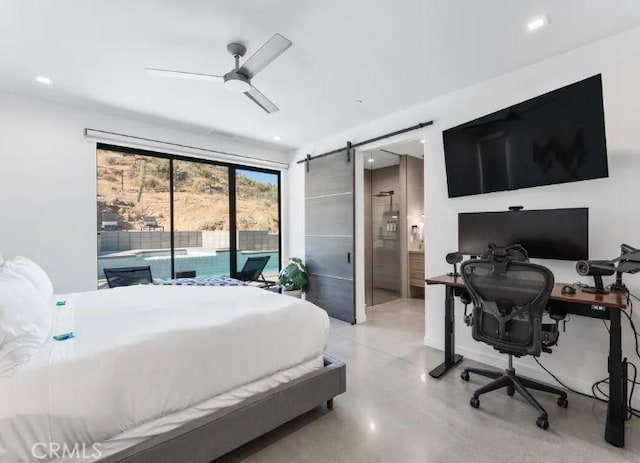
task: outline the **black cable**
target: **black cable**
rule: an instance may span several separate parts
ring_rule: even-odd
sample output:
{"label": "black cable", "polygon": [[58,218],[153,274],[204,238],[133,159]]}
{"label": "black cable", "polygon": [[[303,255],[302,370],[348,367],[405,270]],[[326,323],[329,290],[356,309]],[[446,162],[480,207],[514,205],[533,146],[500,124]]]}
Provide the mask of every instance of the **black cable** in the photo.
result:
{"label": "black cable", "polygon": [[[549,370],[535,357],[533,357],[537,364],[555,380],[556,382],[569,391],[579,395],[598,400],[602,402],[608,403],[609,395],[601,389],[601,385],[605,384],[609,387],[609,378],[607,377],[592,384],[592,395],[583,393],[567,386],[555,375]],[[638,369],[634,363],[627,360],[627,365],[633,366],[634,374],[632,380],[628,378],[626,380],[632,384],[630,393],[628,397],[628,402],[625,403],[626,413],[625,420],[629,420],[633,417],[640,417],[640,410],[634,409],[632,405],[633,396],[636,384],[640,384],[637,380]],[[636,354],[640,360],[640,348],[638,338],[640,335],[636,329],[632,319],[629,314],[622,310],[622,313],[627,317],[634,335]],[[640,300],[637,296],[627,292],[627,303],[630,308],[632,314],[632,303],[630,297]],[[605,328],[610,334],[610,329],[602,319]],[[605,398],[599,397],[598,393]]]}
{"label": "black cable", "polygon": [[[594,389],[603,396],[604,396],[605,399],[600,399],[606,402],[608,402],[610,398],[608,393],[605,392],[599,387],[603,384],[609,385],[608,380],[608,378],[607,378],[597,382],[592,385],[592,391],[593,393]],[[594,395],[595,397],[595,392]]]}
{"label": "black cable", "polygon": [[[630,309],[630,314],[628,314],[623,309],[622,312],[629,322],[634,335],[635,349],[637,357],[640,359],[640,348],[638,339],[640,335],[637,330],[631,316],[633,313],[633,303],[630,298],[633,298],[640,301],[640,299],[629,291],[627,291],[627,303]],[[632,385],[628,400],[627,413],[628,411],[627,420],[634,416],[636,417],[640,417],[640,411],[633,408],[632,405],[632,400],[636,384],[638,384],[637,379],[638,370],[636,366],[633,362],[627,361],[627,364],[633,367],[634,373],[633,380],[631,380]]]}
{"label": "black cable", "polygon": [[[631,327],[634,334],[635,348],[636,354],[640,360],[640,347],[639,343],[638,338],[640,335],[636,329],[635,325],[630,315],[625,312],[627,311],[622,310],[621,311],[627,319],[629,322]],[[627,294],[639,300],[636,296],[629,292]],[[632,304],[630,304],[630,307],[632,307]]]}
{"label": "black cable", "polygon": [[626,419],[628,420],[635,416],[636,417],[640,417],[640,411],[636,410],[632,407],[632,399],[636,384],[637,384],[637,375],[638,371],[636,365],[628,361],[628,365],[633,366],[634,374],[632,382],[631,390],[629,395],[628,406],[628,414]]}
{"label": "black cable", "polygon": [[[537,364],[546,372],[560,385],[564,388],[573,393],[589,398],[596,399],[603,402],[607,402],[607,400],[602,399],[594,394],[591,395],[583,393],[572,388],[566,385],[555,375],[550,371],[539,361],[537,357],[533,357]],[[593,387],[592,385],[592,391],[595,384],[595,382]],[[598,382],[605,381],[602,380]]]}

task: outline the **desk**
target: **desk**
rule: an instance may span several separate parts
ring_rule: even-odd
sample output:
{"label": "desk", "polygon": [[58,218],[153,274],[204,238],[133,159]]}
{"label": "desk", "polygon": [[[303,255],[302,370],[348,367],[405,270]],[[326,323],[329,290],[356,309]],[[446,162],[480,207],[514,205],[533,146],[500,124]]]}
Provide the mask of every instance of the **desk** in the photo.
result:
{"label": "desk", "polygon": [[[561,294],[561,288],[566,285],[562,283],[556,283],[552,291],[549,302],[550,307],[562,308],[571,314],[610,321],[610,342],[608,364],[610,391],[610,397],[608,405],[605,435],[606,441],[615,446],[624,447],[624,431],[627,390],[626,360],[622,360],[621,319],[621,310],[627,309],[627,296],[621,293],[599,294],[591,294],[583,292],[578,288],[575,295]],[[445,289],[444,362],[430,372],[431,377],[439,378],[461,361],[463,356],[455,354],[454,298],[465,290],[465,285],[462,277],[443,275],[425,280],[428,285],[444,285]]]}

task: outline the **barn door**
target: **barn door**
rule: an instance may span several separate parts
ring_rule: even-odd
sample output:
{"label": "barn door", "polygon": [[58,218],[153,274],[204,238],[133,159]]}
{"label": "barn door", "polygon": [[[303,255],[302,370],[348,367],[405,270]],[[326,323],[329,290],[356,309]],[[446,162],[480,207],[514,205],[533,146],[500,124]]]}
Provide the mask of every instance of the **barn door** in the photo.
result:
{"label": "barn door", "polygon": [[330,316],[351,323],[355,323],[354,256],[354,152],[349,147],[340,152],[330,155],[308,160],[306,164],[307,169],[305,185],[306,261],[309,273],[309,285],[306,296],[309,301],[326,310]]}

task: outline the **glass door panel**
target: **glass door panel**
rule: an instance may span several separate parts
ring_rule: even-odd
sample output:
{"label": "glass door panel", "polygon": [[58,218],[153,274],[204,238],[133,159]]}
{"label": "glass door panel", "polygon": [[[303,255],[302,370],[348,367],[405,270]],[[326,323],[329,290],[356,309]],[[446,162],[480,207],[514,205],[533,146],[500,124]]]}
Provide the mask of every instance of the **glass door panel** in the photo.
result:
{"label": "glass door panel", "polygon": [[229,199],[229,169],[225,167],[192,161],[173,160],[174,204],[174,248],[176,277],[230,275],[230,246]]}
{"label": "glass door panel", "polygon": [[280,269],[279,174],[250,170],[236,169],[236,215],[237,237],[237,268],[240,273],[249,257],[269,257],[263,273],[267,280],[276,280]]}
{"label": "glass door panel", "polygon": [[[382,151],[373,153],[374,164],[371,173],[371,222],[372,250],[371,254],[372,264],[371,274],[372,284],[372,301],[373,305],[383,304],[399,298],[401,294],[401,256],[400,235],[401,231],[400,222],[400,175],[399,156]],[[381,165],[385,167],[376,167]]]}
{"label": "glass door panel", "polygon": [[98,288],[107,287],[104,268],[117,268],[144,266],[151,265],[153,278],[171,278],[171,273],[169,160],[159,158],[104,149],[97,149],[97,223],[98,245]]}

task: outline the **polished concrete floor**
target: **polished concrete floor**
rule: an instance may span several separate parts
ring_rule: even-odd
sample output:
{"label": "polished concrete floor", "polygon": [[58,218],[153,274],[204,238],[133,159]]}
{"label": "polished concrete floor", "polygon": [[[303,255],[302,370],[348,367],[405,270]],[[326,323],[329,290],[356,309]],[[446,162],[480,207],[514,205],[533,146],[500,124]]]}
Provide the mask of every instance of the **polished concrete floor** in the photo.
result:
{"label": "polished concrete floor", "polygon": [[347,363],[347,393],[337,397],[332,411],[319,407],[228,455],[220,460],[227,462],[458,462],[640,462],[640,419],[627,422],[626,449],[609,446],[603,439],[606,406],[590,399],[569,394],[569,409],[558,408],[554,397],[541,393],[536,394],[549,413],[550,429],[544,432],[535,426],[536,412],[518,396],[511,398],[502,390],[482,397],[480,409],[471,408],[468,402],[473,390],[486,382],[486,378],[472,377],[468,384],[459,379],[459,368],[437,381],[425,373],[441,361],[442,352],[423,346],[424,300],[398,300],[369,310],[367,323],[355,326],[333,320],[328,353]]}
{"label": "polished concrete floor", "polygon": [[374,288],[371,293],[371,297],[372,303],[371,305],[379,305],[388,303],[395,300],[400,299],[400,292],[396,291],[384,290],[385,289]]}

